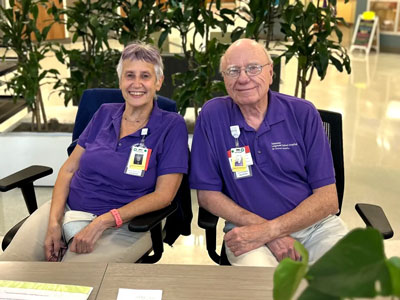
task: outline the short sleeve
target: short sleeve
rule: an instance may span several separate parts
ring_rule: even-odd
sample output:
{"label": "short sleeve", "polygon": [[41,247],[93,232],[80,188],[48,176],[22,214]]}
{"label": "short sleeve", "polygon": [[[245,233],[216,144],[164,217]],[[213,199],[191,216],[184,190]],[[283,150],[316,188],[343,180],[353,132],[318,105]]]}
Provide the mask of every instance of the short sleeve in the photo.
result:
{"label": "short sleeve", "polygon": [[86,149],[86,144],[91,136],[93,135],[93,128],[95,128],[99,126],[95,126],[96,123],[101,110],[101,107],[100,107],[89,122],[88,124],[81,134],[78,139],[78,145],[79,145],[85,149]]}
{"label": "short sleeve", "polygon": [[213,138],[210,126],[212,124],[207,121],[206,109],[203,108],[197,120],[194,133],[191,151],[191,166],[189,178],[191,188],[201,190],[206,190],[221,191],[223,186],[223,182],[215,149],[213,147],[211,142]]}
{"label": "short sleeve", "polygon": [[332,155],[328,139],[322,124],[320,116],[317,110],[313,108],[306,119],[305,132],[304,140],[305,140],[307,154],[306,169],[308,176],[308,181],[312,189],[323,187],[323,186],[335,183],[335,176]]}
{"label": "short sleeve", "polygon": [[176,173],[181,173],[188,174],[188,162],[189,158],[188,141],[188,134],[184,118],[180,117],[173,120],[173,125],[169,129],[164,139],[163,143],[163,147],[161,152],[158,157],[157,174],[159,176],[167,174]]}

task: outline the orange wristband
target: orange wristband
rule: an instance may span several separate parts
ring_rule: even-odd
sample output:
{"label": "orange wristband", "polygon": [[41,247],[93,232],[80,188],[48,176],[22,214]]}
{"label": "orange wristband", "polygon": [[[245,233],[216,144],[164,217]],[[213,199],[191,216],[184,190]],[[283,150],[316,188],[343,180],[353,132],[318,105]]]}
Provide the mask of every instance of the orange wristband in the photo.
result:
{"label": "orange wristband", "polygon": [[115,219],[116,227],[117,228],[121,227],[123,223],[120,215],[117,209],[113,209],[111,210],[110,211],[110,212],[114,218]]}

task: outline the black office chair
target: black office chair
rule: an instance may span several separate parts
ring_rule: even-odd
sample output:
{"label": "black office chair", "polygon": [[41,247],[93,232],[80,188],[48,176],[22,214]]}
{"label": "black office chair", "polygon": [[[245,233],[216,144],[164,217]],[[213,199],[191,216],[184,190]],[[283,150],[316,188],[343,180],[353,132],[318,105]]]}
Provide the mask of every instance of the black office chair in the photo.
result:
{"label": "black office chair", "polygon": [[[336,215],[340,215],[343,200],[345,180],[344,171],[343,146],[342,123],[342,117],[340,113],[323,110],[318,110],[320,114],[326,134],[327,134],[332,153],[335,171],[336,183],[339,205],[339,211]],[[205,229],[207,250],[210,257],[215,263],[222,265],[230,265],[225,252],[225,245],[223,242],[220,256],[216,251],[216,227],[219,218],[201,207],[199,208],[198,223],[199,227]],[[380,231],[382,235],[385,239],[391,238],[394,233],[381,207],[370,204],[358,203],[355,207],[357,211],[367,226],[373,227]]]}
{"label": "black office chair", "polygon": [[[130,230],[136,232],[143,232],[150,231],[152,240],[152,248],[137,262],[146,263],[155,263],[161,258],[163,251],[163,241],[171,245],[181,235],[190,235],[191,231],[190,225],[192,220],[191,197],[187,175],[184,175],[181,185],[171,205],[163,209],[140,216],[130,221],[129,226]],[[84,91],[79,106],[74,126],[72,143],[67,149],[69,156],[76,145],[77,140],[99,107],[104,103],[120,103],[124,102],[120,89],[90,89]],[[43,166],[31,166],[25,169],[0,180],[0,191],[4,192],[16,188],[21,188],[22,193],[30,215],[37,209],[37,205],[33,182],[38,179],[53,173],[51,168]],[[157,96],[157,104],[159,108],[169,111],[177,111],[175,102],[167,98],[161,96]],[[20,227],[26,219],[25,218],[8,231],[5,236],[2,243],[2,249],[5,250]],[[167,218],[164,230],[162,230],[162,220]]]}

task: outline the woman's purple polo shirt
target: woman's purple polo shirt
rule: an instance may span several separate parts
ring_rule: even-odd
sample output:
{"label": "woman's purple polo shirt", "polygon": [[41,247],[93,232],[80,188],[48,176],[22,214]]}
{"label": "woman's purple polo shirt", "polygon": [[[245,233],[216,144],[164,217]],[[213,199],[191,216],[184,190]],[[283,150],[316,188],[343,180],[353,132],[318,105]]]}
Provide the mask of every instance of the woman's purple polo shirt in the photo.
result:
{"label": "woman's purple polo shirt", "polygon": [[[312,190],[335,182],[333,163],[329,144],[318,111],[310,102],[293,97],[269,91],[269,102],[266,117],[257,132],[247,124],[239,108],[230,97],[222,97],[209,100],[203,107],[196,124],[192,146],[191,159],[190,184],[192,189],[221,191],[242,207],[267,219],[273,219],[293,209],[306,198],[312,194]],[[239,146],[249,146],[254,163],[252,167],[252,177],[239,179],[235,179],[230,167],[227,155],[228,150],[235,147],[235,141],[230,132],[230,127],[237,124],[240,128]]]}
{"label": "woman's purple polo shirt", "polygon": [[156,182],[158,176],[173,173],[188,173],[188,134],[184,119],[176,113],[164,111],[158,108],[154,101],[154,107],[147,125],[148,134],[145,140],[146,147],[152,149],[152,152],[147,171],[143,177],[132,176],[124,173],[131,150],[131,146],[141,141],[140,130],[119,140],[121,120],[125,105],[124,103],[103,104],[96,113],[84,131],[79,138],[78,144],[86,149],[80,160],[79,168],[72,178],[68,200],[68,204],[71,209],[84,211],[99,215],[104,213],[114,208],[118,208],[138,198],[154,191]]}

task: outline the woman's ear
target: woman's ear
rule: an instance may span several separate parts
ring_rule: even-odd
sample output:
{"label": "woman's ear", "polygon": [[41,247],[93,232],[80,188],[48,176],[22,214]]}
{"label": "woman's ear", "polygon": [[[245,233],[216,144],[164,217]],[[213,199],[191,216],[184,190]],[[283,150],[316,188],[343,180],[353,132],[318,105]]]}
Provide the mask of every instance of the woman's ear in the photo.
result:
{"label": "woman's ear", "polygon": [[164,80],[164,76],[162,76],[157,80],[156,85],[156,89],[158,92],[161,88],[162,84]]}

